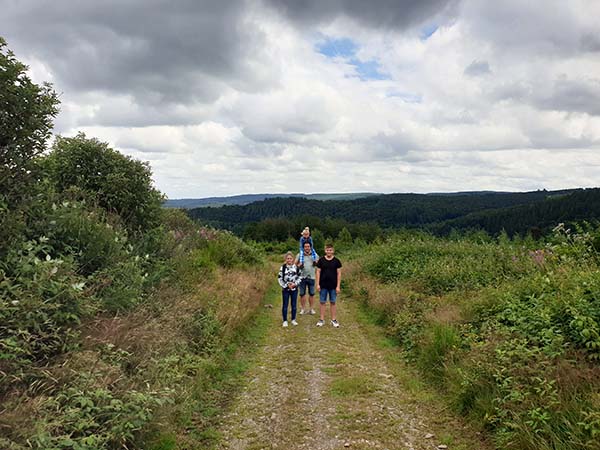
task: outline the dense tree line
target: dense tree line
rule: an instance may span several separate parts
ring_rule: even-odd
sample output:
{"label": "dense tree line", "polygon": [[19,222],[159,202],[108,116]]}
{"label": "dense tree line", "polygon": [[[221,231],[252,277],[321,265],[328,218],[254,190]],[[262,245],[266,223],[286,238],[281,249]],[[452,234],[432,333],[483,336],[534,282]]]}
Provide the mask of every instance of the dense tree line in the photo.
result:
{"label": "dense tree line", "polygon": [[560,191],[540,191],[520,193],[477,193],[450,195],[394,194],[339,201],[322,201],[299,198],[274,198],[246,205],[227,206],[216,208],[197,208],[189,211],[190,217],[215,226],[225,228],[258,240],[282,240],[289,236],[295,237],[303,224],[312,224],[329,236],[335,237],[342,228],[347,228],[353,236],[369,240],[378,229],[417,228],[425,228],[437,234],[447,234],[454,229],[459,231],[481,229],[495,235],[504,229],[510,234],[526,234],[532,231],[542,232],[562,222],[597,219],[600,215],[600,189],[577,189]]}
{"label": "dense tree line", "polygon": [[600,189],[587,189],[583,190],[577,190],[565,195],[554,196],[538,202],[506,208],[476,212],[459,218],[431,225],[429,229],[436,234],[445,235],[453,230],[478,229],[484,230],[491,234],[497,234],[504,230],[510,235],[531,233],[536,234],[546,233],[559,223],[572,224],[583,221],[596,221],[600,219]]}

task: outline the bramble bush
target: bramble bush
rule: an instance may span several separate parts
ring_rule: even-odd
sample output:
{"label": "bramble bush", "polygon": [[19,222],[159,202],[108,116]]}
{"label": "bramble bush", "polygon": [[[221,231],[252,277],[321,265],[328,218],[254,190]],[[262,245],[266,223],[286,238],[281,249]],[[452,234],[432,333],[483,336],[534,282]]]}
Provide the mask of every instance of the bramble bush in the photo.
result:
{"label": "bramble bush", "polygon": [[494,243],[454,237],[451,242],[421,234],[401,236],[366,252],[364,269],[387,285],[388,299],[377,298],[367,289],[362,295],[366,304],[389,311],[385,325],[429,380],[447,393],[456,409],[484,426],[492,433],[499,449],[593,449],[600,432],[598,418],[600,414],[600,382],[597,376],[600,354],[600,273],[597,243],[600,229],[585,224],[572,232],[559,225],[547,243],[531,241],[512,241],[502,236]]}
{"label": "bramble bush", "polygon": [[0,264],[0,391],[4,391],[14,383],[21,381],[30,374],[32,364],[43,362],[57,355],[76,348],[78,334],[75,328],[83,317],[89,316],[95,309],[95,299],[85,292],[85,279],[76,273],[73,258],[53,258],[46,238],[41,238],[37,241],[29,241],[21,248],[13,249]]}

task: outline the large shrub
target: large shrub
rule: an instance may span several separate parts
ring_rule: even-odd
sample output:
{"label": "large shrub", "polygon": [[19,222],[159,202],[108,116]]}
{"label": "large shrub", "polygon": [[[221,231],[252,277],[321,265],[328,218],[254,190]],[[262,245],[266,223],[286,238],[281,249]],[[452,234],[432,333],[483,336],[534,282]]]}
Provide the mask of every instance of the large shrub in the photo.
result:
{"label": "large shrub", "polygon": [[101,207],[120,216],[130,231],[144,231],[154,228],[159,224],[161,205],[164,197],[153,185],[151,171],[148,164],[122,154],[95,138],[87,138],[83,133],[71,138],[57,137],[50,153],[43,162],[49,177],[60,192],[76,187],[84,192]]}
{"label": "large shrub", "polygon": [[0,256],[4,254],[9,245],[20,235],[24,227],[25,212],[28,202],[36,191],[37,170],[34,160],[44,149],[52,127],[52,120],[58,112],[58,98],[50,84],[35,85],[26,74],[27,67],[16,59],[14,55],[6,46],[5,40],[0,37]]}

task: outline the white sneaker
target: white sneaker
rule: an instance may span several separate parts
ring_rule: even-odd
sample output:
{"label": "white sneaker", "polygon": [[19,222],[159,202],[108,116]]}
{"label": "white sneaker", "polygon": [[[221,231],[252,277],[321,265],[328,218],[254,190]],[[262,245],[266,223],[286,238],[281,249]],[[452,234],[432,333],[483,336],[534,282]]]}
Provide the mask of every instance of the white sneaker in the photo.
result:
{"label": "white sneaker", "polygon": [[305,309],[301,309],[299,313],[301,315],[302,315],[306,314],[304,310]]}
{"label": "white sneaker", "polygon": [[333,327],[338,328],[340,327],[340,325],[337,320],[331,320],[331,323]]}
{"label": "white sneaker", "polygon": [[288,322],[287,321],[283,321],[282,327],[283,326],[284,327],[288,327]]}
{"label": "white sneaker", "polygon": [[315,315],[316,313],[314,309],[311,309],[310,312],[311,315]]}
{"label": "white sneaker", "polygon": [[324,324],[324,320],[319,320],[316,325],[318,327],[322,327]]}
{"label": "white sneaker", "polygon": [[297,326],[298,324],[299,323],[295,320],[291,320],[293,321],[291,322],[293,326]]}

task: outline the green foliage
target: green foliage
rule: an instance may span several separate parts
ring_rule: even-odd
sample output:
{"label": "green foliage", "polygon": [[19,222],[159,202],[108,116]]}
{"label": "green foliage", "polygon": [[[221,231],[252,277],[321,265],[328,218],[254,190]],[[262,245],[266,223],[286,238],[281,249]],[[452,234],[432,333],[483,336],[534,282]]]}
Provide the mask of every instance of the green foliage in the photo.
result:
{"label": "green foliage", "polygon": [[[600,383],[596,377],[600,343],[600,267],[595,242],[599,230],[591,226],[580,227],[574,233],[560,225],[547,245],[535,248],[535,240],[511,241],[506,234],[499,236],[497,245],[485,239],[457,238],[447,241],[421,234],[404,234],[365,253],[364,268],[402,294],[396,302],[378,303],[386,325],[429,380],[446,392],[457,409],[491,431],[499,448],[514,449],[588,449],[598,433]],[[372,301],[366,296],[367,305]]]}
{"label": "green foliage", "polygon": [[3,376],[0,380],[0,390],[6,390],[8,382],[20,381],[28,375],[32,364],[36,362],[41,362],[76,347],[78,334],[74,327],[79,324],[81,319],[94,311],[94,299],[85,293],[86,281],[75,273],[72,259],[55,259],[50,256],[51,250],[46,243],[46,239],[25,243],[24,248],[12,250],[0,266],[0,372]]}
{"label": "green foliage", "polygon": [[220,232],[214,240],[209,240],[207,250],[209,258],[220,266],[228,268],[258,264],[261,260],[261,254],[257,249],[246,243],[232,234],[225,232]]}
{"label": "green foliage", "polygon": [[453,326],[442,324],[434,324],[425,334],[419,344],[417,354],[417,364],[427,376],[437,381],[442,379],[448,356],[451,356],[460,344],[460,338]]}
{"label": "green foliage", "polygon": [[[13,210],[32,194],[32,187],[37,175],[33,161],[44,149],[52,127],[52,121],[58,112],[58,97],[50,84],[37,85],[26,75],[27,67],[16,59],[12,51],[8,50],[5,40],[0,37],[0,190],[8,207]],[[0,242],[4,238],[0,234]]]}
{"label": "green foliage", "polygon": [[146,231],[158,226],[160,218],[160,209],[163,198],[162,194],[153,187],[149,165],[122,154],[112,149],[108,145],[94,138],[87,138],[83,133],[72,138],[58,137],[52,148],[52,152],[42,161],[49,178],[60,192],[75,188],[79,189],[109,212],[118,214],[130,231]]}
{"label": "green foliage", "polygon": [[205,308],[197,311],[192,315],[189,321],[184,328],[189,341],[190,347],[193,353],[203,355],[212,353],[217,350],[220,343],[220,339],[222,331],[222,326],[212,309]]}
{"label": "green foliage", "polygon": [[83,381],[78,384],[68,388],[47,400],[43,406],[46,418],[37,424],[35,434],[29,439],[34,448],[59,450],[66,449],[91,450],[103,449],[126,448],[134,443],[140,432],[152,418],[154,410],[169,401],[170,391],[154,392],[144,392],[130,390],[118,396],[106,388],[88,388]]}
{"label": "green foliage", "polygon": [[531,258],[519,248],[508,248],[489,243],[479,242],[473,243],[470,238],[452,241],[417,234],[391,240],[384,246],[375,247],[367,261],[366,268],[373,275],[387,282],[406,282],[423,293],[436,294],[462,289],[475,289],[485,286],[497,284],[507,279],[523,276],[533,269]]}

